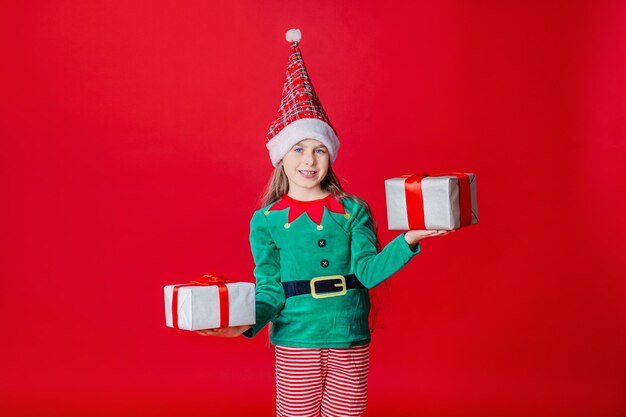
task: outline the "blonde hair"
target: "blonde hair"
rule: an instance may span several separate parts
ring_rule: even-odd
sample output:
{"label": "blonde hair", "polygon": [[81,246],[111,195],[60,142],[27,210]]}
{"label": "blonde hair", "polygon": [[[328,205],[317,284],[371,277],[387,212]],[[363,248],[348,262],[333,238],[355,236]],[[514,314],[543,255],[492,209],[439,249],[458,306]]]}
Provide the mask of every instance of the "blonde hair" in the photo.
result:
{"label": "blonde hair", "polygon": [[[261,200],[261,207],[264,207],[281,199],[289,190],[289,181],[280,162],[276,167],[272,176],[266,187],[264,194]],[[376,235],[377,233],[377,224],[366,201],[354,195],[344,191],[338,178],[330,165],[327,172],[321,183],[322,189],[332,194],[337,198],[348,198],[365,207],[371,220],[371,225]]]}

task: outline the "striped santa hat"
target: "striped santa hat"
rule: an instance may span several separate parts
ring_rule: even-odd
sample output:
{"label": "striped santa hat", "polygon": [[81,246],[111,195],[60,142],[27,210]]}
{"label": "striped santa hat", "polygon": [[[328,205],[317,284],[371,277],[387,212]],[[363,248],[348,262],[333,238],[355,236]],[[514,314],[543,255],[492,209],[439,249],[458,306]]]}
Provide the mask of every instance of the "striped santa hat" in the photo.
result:
{"label": "striped santa hat", "polygon": [[301,32],[297,29],[290,29],[286,34],[286,40],[291,43],[285,83],[283,88],[281,102],[278,112],[267,134],[267,145],[272,163],[275,167],[293,146],[304,139],[314,139],[323,143],[328,149],[331,162],[335,161],[340,143],[334,129],[331,125],[310,80],[298,44],[301,39]]}

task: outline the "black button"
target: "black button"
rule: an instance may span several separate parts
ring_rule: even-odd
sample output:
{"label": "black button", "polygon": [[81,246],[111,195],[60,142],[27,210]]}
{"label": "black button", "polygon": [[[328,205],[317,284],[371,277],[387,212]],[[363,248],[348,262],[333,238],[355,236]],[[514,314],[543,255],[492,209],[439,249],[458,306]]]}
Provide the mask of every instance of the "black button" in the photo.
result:
{"label": "black button", "polygon": [[325,247],[326,245],[326,240],[324,239],[320,239],[318,242],[318,246],[321,247]]}
{"label": "black button", "polygon": [[324,259],[324,260],[321,261],[320,264],[323,268],[325,268],[329,266],[329,261]]}

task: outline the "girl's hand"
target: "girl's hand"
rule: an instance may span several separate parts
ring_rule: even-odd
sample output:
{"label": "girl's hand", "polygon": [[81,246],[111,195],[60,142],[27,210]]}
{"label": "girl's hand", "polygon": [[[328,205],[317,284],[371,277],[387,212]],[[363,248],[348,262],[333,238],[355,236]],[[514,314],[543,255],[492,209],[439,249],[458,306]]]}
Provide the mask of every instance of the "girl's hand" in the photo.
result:
{"label": "girl's hand", "polygon": [[201,330],[197,330],[196,333],[205,336],[235,337],[239,336],[246,331],[252,326],[248,325],[242,325],[240,326],[236,326],[225,328],[211,329]]}
{"label": "girl's hand", "polygon": [[410,246],[413,250],[419,241],[430,237],[441,236],[445,235],[451,232],[454,232],[454,230],[411,230],[406,232],[404,236],[405,239]]}

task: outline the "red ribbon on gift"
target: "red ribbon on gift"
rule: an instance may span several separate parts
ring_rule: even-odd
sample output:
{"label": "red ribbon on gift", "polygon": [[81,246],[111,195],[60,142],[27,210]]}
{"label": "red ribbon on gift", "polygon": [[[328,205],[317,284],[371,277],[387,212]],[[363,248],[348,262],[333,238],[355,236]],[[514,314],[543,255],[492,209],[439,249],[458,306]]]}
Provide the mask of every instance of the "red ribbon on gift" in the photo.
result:
{"label": "red ribbon on gift", "polygon": [[472,215],[471,192],[469,176],[465,173],[432,171],[428,171],[411,175],[404,175],[400,178],[406,178],[405,185],[405,191],[407,207],[409,230],[426,230],[424,215],[424,206],[421,181],[427,177],[432,177],[453,176],[457,177],[459,185],[459,196],[460,220],[461,226],[472,225]]}
{"label": "red ribbon on gift", "polygon": [[197,279],[189,282],[191,283],[177,285],[173,287],[172,310],[173,327],[178,330],[178,290],[180,287],[195,286],[208,286],[215,285],[218,287],[218,291],[220,310],[220,328],[228,327],[229,323],[228,289],[226,283],[229,281],[212,273],[208,273]]}

